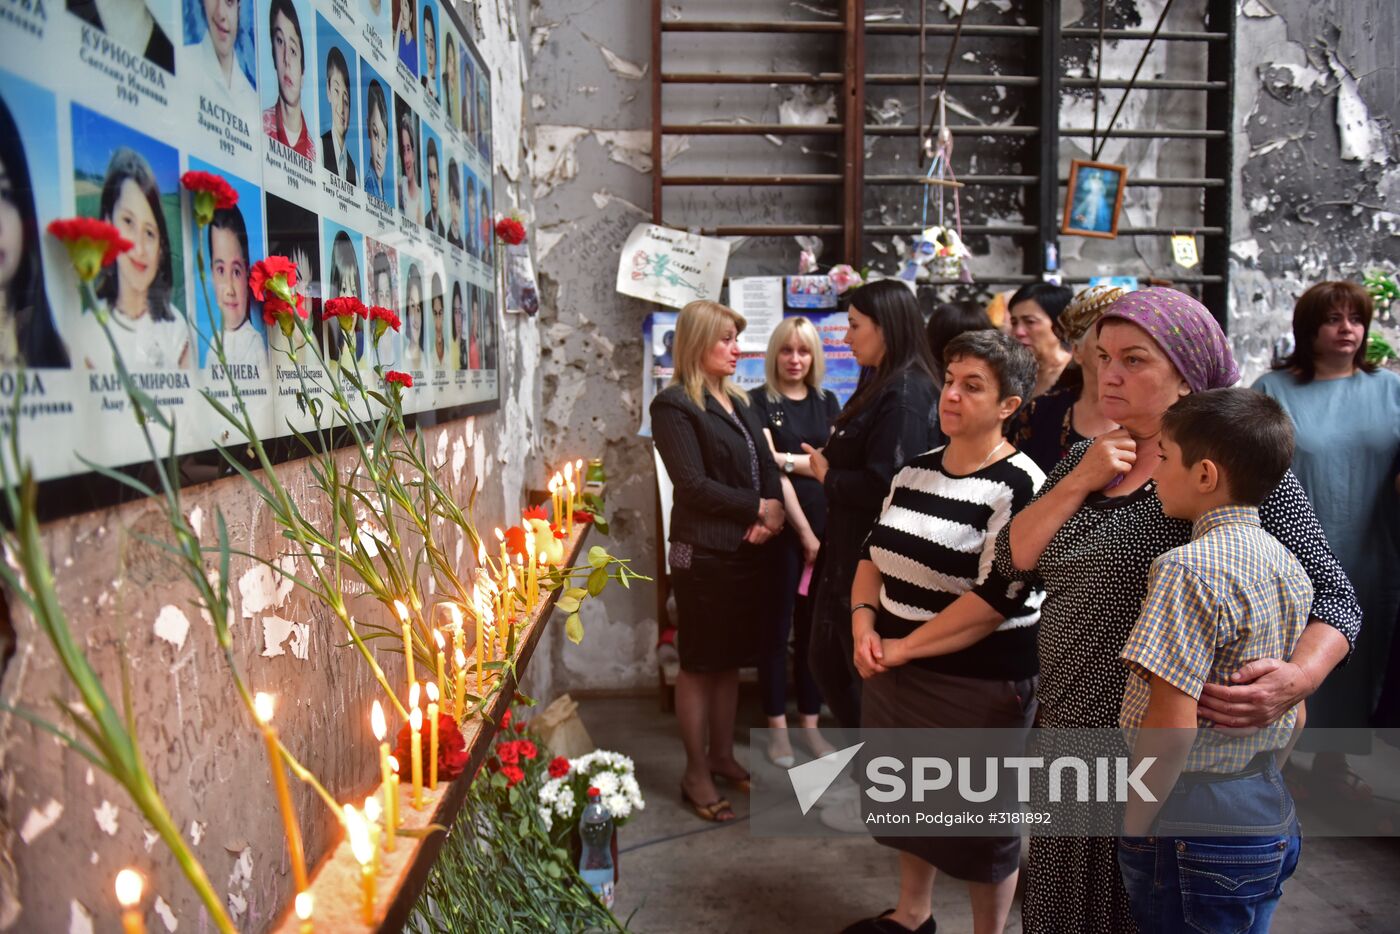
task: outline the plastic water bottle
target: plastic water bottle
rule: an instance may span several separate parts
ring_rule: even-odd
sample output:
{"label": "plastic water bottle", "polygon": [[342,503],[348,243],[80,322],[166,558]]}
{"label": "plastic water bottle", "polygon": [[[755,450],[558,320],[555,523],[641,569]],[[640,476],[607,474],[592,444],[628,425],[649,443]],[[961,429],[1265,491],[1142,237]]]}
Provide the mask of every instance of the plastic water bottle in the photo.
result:
{"label": "plastic water bottle", "polygon": [[614,897],[614,865],[611,848],[614,831],[614,824],[611,814],[601,800],[601,792],[596,788],[588,788],[588,802],[581,815],[579,826],[582,849],[579,865],[579,872],[582,878],[600,898],[605,906],[612,908]]}

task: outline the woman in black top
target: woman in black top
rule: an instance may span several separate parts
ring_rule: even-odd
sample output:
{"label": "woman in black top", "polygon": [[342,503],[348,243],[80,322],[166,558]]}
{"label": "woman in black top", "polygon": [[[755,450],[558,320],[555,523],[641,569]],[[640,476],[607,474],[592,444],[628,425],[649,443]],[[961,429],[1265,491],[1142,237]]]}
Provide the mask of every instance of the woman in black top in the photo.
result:
{"label": "woman in black top", "polygon": [[860,722],[860,680],[854,668],[850,605],[851,585],[864,541],[878,516],[893,476],[912,458],[932,448],[934,410],[937,394],[923,323],[914,294],[898,280],[878,280],[851,292],[845,341],[863,372],[859,386],[836,420],[832,437],[821,451],[805,443],[813,476],[823,485],[827,500],[827,532],[824,540],[822,570],[816,598],[809,661],[826,704],[844,728],[857,728]]}
{"label": "woman in black top", "polygon": [[681,794],[701,818],[716,821],[734,820],[733,808],[715,791],[714,774],[742,787],[750,776],[732,755],[738,692],[738,668],[755,660],[760,630],[771,614],[776,591],[771,540],[783,529],[785,518],[778,470],[762,434],[762,425],[745,392],[730,381],[739,357],[738,335],[746,325],[744,317],[716,302],[696,301],[684,307],[677,318],[673,383],[655,397],[650,408],[655,444],[673,484],[669,561],[679,620],[680,673],[676,687],[676,708],[687,759]]}
{"label": "woman in black top", "polygon": [[[788,525],[779,539],[779,602],[765,629],[759,664],[760,687],[769,727],[769,759],[783,769],[795,764],[787,732],[786,709],[787,653],[789,632],[795,633],[794,677],[800,721],[810,752],[819,756],[833,751],[816,730],[822,699],[807,662],[812,610],[810,579],[826,526],[826,503],[821,484],[811,475],[810,456],[802,452],[802,444],[825,445],[840,407],[835,394],[823,389],[824,359],[819,333],[806,317],[789,317],[780,322],[770,338],[765,361],[766,386],[752,396],[755,408],[761,417],[772,453],[784,473],[782,484]],[[804,574],[809,576],[808,588],[800,587]]]}

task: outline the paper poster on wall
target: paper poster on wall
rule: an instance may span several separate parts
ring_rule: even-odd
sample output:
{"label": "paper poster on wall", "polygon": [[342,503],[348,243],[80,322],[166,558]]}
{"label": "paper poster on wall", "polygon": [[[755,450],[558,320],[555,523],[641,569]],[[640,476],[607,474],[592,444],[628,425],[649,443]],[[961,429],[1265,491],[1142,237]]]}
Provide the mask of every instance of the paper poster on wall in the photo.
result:
{"label": "paper poster on wall", "polygon": [[719,300],[730,246],[727,241],[649,224],[637,224],[629,234],[620,254],[616,284],[617,292],[658,304],[678,308],[694,300]]}
{"label": "paper poster on wall", "polygon": [[741,352],[766,352],[768,340],[782,318],[784,301],[783,277],[747,277],[729,279],[729,305],[746,319],[748,325],[740,335]]}
{"label": "paper poster on wall", "polygon": [[[497,271],[489,244],[493,170],[490,154],[491,74],[453,11],[437,0],[400,4],[390,0],[144,0],[134,8],[150,15],[119,24],[117,8],[100,0],[65,0],[57,5],[19,4],[0,21],[0,170],[18,219],[14,248],[0,247],[0,335],[0,389],[25,370],[18,429],[40,480],[88,471],[81,458],[112,467],[147,457],[101,325],[81,308],[75,275],[63,247],[43,232],[53,219],[82,215],[109,221],[135,246],[100,273],[93,286],[133,380],[177,420],[177,454],[228,442],[229,426],[201,395],[206,389],[227,404],[233,379],[260,432],[268,439],[312,424],[303,380],[328,381],[344,366],[412,368],[417,385],[404,398],[407,412],[494,407],[499,400]],[[251,265],[271,254],[295,260],[316,346],[297,348],[294,362],[278,328],[267,328],[247,283]],[[377,345],[320,321],[325,299],[351,295],[393,309],[405,322],[405,334],[389,334]],[[190,170],[218,173],[239,193],[239,202],[201,230],[179,178]],[[215,331],[223,332],[227,366],[211,352]],[[194,257],[203,249],[209,289],[202,288]],[[7,397],[1,426],[10,431]]]}

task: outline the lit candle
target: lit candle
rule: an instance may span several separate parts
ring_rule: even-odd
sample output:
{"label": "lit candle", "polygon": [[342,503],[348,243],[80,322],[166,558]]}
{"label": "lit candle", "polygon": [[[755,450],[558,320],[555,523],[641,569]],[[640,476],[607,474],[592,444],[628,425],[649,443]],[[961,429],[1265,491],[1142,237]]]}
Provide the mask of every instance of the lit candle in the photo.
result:
{"label": "lit candle", "polygon": [[525,537],[526,559],[526,585],[525,608],[527,613],[534,609],[535,596],[537,583],[537,575],[536,552],[533,534],[527,532]]}
{"label": "lit candle", "polygon": [[445,696],[446,661],[445,646],[445,640],[439,630],[434,630],[433,633],[437,648],[436,655],[437,683],[436,687],[438,696]]}
{"label": "lit candle", "polygon": [[275,729],[270,724],[274,709],[274,697],[259,691],[254,698],[255,715],[261,726],[266,743],[272,772],[275,791],[284,824],[296,892],[304,891],[309,887],[303,852],[300,832],[287,785]]}
{"label": "lit candle", "polygon": [[299,920],[299,934],[312,934],[313,930],[312,916],[314,908],[314,895],[309,891],[304,891],[297,894],[294,901],[296,915]]}
{"label": "lit candle", "polygon": [[373,926],[375,914],[375,878],[373,866],[373,846],[365,820],[352,805],[346,804],[343,808],[344,820],[351,848],[352,854],[361,867],[362,897],[362,922],[368,926]]}
{"label": "lit candle", "polygon": [[568,499],[567,502],[565,535],[571,537],[573,525],[574,499],[576,491],[575,485],[571,480],[567,482]]}
{"label": "lit candle", "polygon": [[454,718],[460,723],[464,717],[466,709],[465,690],[465,681],[467,658],[461,648],[455,649],[454,663],[456,667],[455,675]]}
{"label": "lit candle", "polygon": [[[515,615],[515,591],[517,584],[517,579],[515,575],[515,568],[511,568],[506,575],[506,586],[505,593],[501,595],[502,610],[499,615],[502,620],[507,620]],[[525,564],[521,563],[517,566],[522,568],[521,575],[518,580],[525,580],[524,569]],[[523,561],[518,554],[515,559]]]}
{"label": "lit candle", "polygon": [[402,601],[394,600],[395,609],[401,621],[407,681],[411,684],[416,683],[411,630],[408,609]]}
{"label": "lit candle", "polygon": [[551,510],[550,516],[553,521],[557,521],[559,513],[558,486],[558,478],[557,474],[550,477],[547,486],[547,490],[550,496]]}
{"label": "lit candle", "polygon": [[429,722],[429,756],[427,789],[435,790],[437,782],[437,771],[439,728],[438,718],[440,693],[436,685],[430,682],[425,686],[428,699],[427,714]]}
{"label": "lit candle", "polygon": [[567,462],[564,467],[561,480],[561,493],[563,492],[563,488],[568,486],[572,482],[573,472],[573,462]]}
{"label": "lit candle", "polygon": [[482,695],[483,687],[483,670],[484,654],[483,628],[484,620],[483,603],[479,588],[476,592],[475,615],[475,640],[474,647],[476,674],[476,686],[478,696]]}
{"label": "lit candle", "polygon": [[389,745],[386,740],[387,731],[384,712],[380,703],[377,699],[372,706],[372,728],[379,745],[381,776],[384,799],[384,808],[387,814],[385,842],[385,851],[392,852],[395,846],[395,828],[397,824],[397,796],[393,794],[391,785],[393,777],[390,766]]}
{"label": "lit candle", "polygon": [[[402,822],[399,809],[400,767],[397,757],[390,755],[389,760],[391,771],[389,797],[392,804],[391,818],[392,822],[390,826],[396,829]],[[392,852],[392,846],[385,848]],[[388,839],[392,843],[392,836]]]}
{"label": "lit candle", "polygon": [[494,529],[494,533],[500,543],[501,564],[500,565],[501,571],[499,576],[503,576],[505,567],[509,564],[506,544],[503,531],[498,527]]}
{"label": "lit candle", "polygon": [[584,461],[581,457],[575,460],[575,473],[580,479],[581,484],[584,477]]}
{"label": "lit candle", "polygon": [[371,794],[365,800],[363,813],[367,822],[373,851],[373,868],[375,873],[379,873],[380,867],[379,842],[380,834],[379,822],[383,812],[378,798]]}
{"label": "lit candle", "polygon": [[422,760],[421,735],[423,715],[421,710],[416,706],[417,698],[415,693],[414,705],[410,714],[411,738],[411,767],[412,789],[411,803],[413,808],[419,809],[423,806],[422,791]]}
{"label": "lit candle", "polygon": [[145,934],[144,918],[139,906],[144,885],[142,876],[134,870],[128,868],[120,871],[117,875],[115,881],[116,896],[122,908],[122,924],[123,934]]}

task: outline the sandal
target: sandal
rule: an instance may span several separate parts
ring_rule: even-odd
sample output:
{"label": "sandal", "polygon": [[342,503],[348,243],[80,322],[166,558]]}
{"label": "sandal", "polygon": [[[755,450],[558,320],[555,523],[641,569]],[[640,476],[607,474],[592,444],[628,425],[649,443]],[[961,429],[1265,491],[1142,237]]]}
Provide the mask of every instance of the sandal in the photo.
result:
{"label": "sandal", "polygon": [[743,777],[736,777],[716,772],[711,773],[713,779],[717,781],[721,781],[738,790],[746,794],[750,793],[751,789],[751,774],[745,770]]}
{"label": "sandal", "polygon": [[690,806],[695,813],[704,820],[712,822],[723,823],[735,820],[737,816],[734,812],[730,803],[726,798],[720,798],[710,804],[702,805],[692,798],[682,786],[681,796],[684,803]]}

